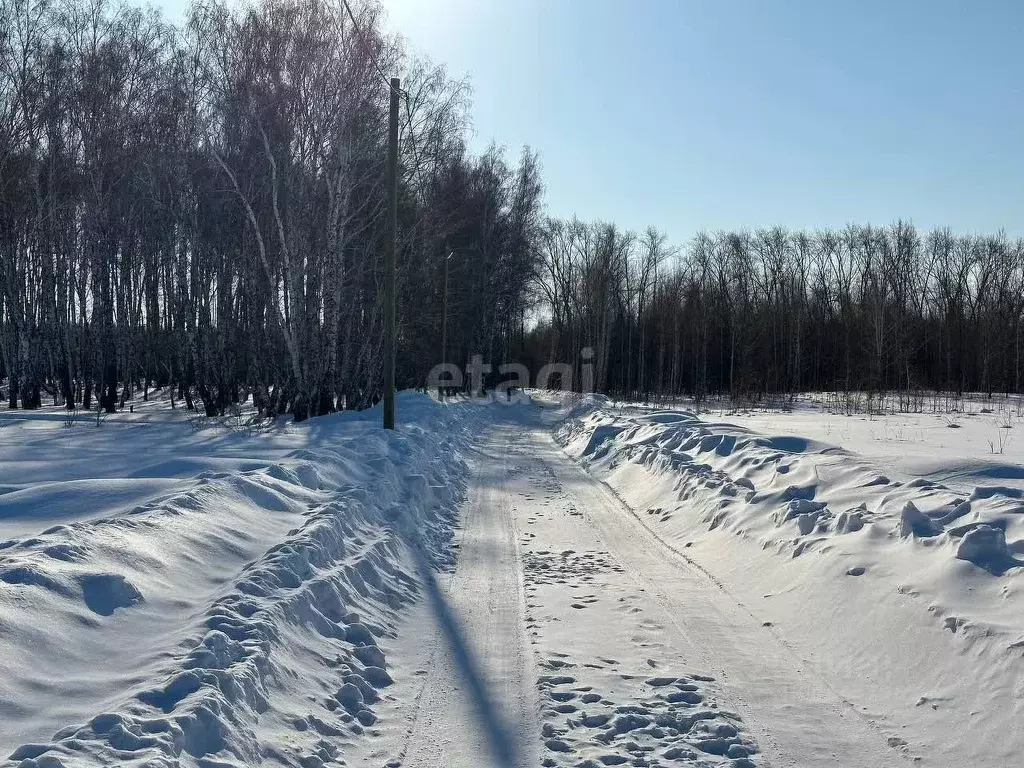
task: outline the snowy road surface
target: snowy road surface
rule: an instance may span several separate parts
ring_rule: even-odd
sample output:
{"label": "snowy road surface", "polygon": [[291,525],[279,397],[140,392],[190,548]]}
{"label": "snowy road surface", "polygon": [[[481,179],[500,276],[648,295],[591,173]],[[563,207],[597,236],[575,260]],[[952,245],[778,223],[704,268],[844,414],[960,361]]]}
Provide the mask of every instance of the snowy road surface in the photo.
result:
{"label": "snowy road surface", "polygon": [[[465,505],[458,567],[442,591],[471,651],[470,670],[451,653],[452,641],[433,608],[422,607],[399,629],[399,658],[408,659],[417,683],[388,717],[409,724],[392,759],[406,766],[426,766],[649,765],[748,765],[793,766],[889,766],[910,763],[879,730],[706,575],[660,541],[602,484],[590,477],[554,443],[546,415],[534,409],[532,414],[494,425],[476,452],[469,500]],[[491,711],[482,713],[466,674],[485,680]],[[501,724],[497,749],[486,718]],[[513,759],[505,761],[504,738],[513,745]]]}

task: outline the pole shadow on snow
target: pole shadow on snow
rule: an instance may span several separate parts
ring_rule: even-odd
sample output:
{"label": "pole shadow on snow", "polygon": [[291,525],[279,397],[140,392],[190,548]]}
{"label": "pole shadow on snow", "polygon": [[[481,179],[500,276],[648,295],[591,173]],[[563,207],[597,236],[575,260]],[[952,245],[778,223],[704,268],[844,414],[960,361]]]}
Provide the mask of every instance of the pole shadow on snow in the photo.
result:
{"label": "pole shadow on snow", "polygon": [[433,568],[421,546],[410,541],[412,550],[434,614],[449,648],[452,657],[467,686],[472,707],[478,717],[494,759],[494,768],[514,768],[518,766],[516,750],[516,742],[490,694],[483,676],[481,667],[468,644],[464,633],[446,597],[437,581]]}
{"label": "pole shadow on snow", "polygon": [[[480,664],[469,644],[465,633],[437,579],[434,569],[427,555],[414,533],[405,538],[413,555],[433,613],[456,666],[466,686],[471,707],[477,718],[490,750],[491,758],[488,768],[518,768],[522,765],[516,736],[491,695]],[[526,409],[513,402],[512,407],[499,407],[494,410],[494,420],[524,427],[532,425],[540,409],[531,401]],[[494,460],[500,457],[490,456]]]}

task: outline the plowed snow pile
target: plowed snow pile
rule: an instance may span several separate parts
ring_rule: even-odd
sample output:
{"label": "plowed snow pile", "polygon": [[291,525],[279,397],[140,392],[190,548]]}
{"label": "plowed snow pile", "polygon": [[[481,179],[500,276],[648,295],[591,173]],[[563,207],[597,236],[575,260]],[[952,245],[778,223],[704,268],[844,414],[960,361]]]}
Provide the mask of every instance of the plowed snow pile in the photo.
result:
{"label": "plowed snow pile", "polygon": [[397,609],[414,597],[418,584],[407,546],[418,546],[439,566],[451,558],[449,540],[467,477],[458,446],[487,409],[437,405],[424,396],[405,395],[398,402],[404,425],[392,435],[378,429],[379,412],[329,416],[252,435],[216,428],[195,429],[166,410],[66,428],[60,413],[3,414],[0,446],[0,757],[27,766],[134,764],[254,765],[266,760],[311,768],[337,756],[337,746],[375,723],[374,707],[391,681],[377,639],[391,632]]}
{"label": "plowed snow pile", "polygon": [[613,408],[602,398],[589,398],[575,407],[556,435],[560,443],[595,475],[606,482],[653,533],[701,569],[794,651],[797,660],[818,672],[852,707],[905,733],[893,746],[927,744],[939,755],[956,745],[975,744],[980,765],[1017,765],[1024,745],[1024,577],[1024,491],[1015,487],[985,486],[960,487],[902,475],[863,456],[807,438],[761,434],[729,423],[704,421],[687,412],[645,412]]}

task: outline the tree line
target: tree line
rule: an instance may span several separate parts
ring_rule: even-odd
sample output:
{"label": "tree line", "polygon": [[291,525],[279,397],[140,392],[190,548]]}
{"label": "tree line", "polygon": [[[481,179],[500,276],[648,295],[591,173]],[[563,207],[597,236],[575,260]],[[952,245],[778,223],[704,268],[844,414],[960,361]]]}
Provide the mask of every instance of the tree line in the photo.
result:
{"label": "tree line", "polygon": [[904,220],[885,227],[852,224],[840,230],[790,231],[780,228],[698,234],[683,248],[672,248],[655,228],[638,235],[609,224],[574,221],[549,221],[542,231],[538,286],[547,312],[529,340],[530,354],[537,358],[578,361],[581,347],[593,349],[597,390],[634,398],[687,395],[700,399],[714,394],[744,400],[811,390],[884,392],[926,390],[1021,393],[1023,384],[1022,353],[1024,310],[1024,240],[995,235],[956,235],[945,228],[923,233]]}
{"label": "tree line", "polygon": [[397,273],[399,387],[421,386],[437,362],[465,363],[476,353],[494,366],[518,360],[535,372],[548,363],[590,364],[598,390],[629,397],[674,396],[753,398],[811,390],[1023,391],[1024,242],[1006,236],[921,232],[908,222],[805,232],[774,228],[698,234],[679,248],[655,228],[633,233],[610,223],[545,218],[540,159],[527,148],[513,161],[496,145],[477,156],[468,149],[471,95],[468,84],[409,52],[401,39],[383,30],[380,6],[372,0],[331,0],[198,0],[178,25],[153,10],[99,0],[0,0],[0,379],[9,408],[35,408],[47,398],[68,408],[114,410],[157,387],[212,416],[249,397],[263,414],[291,413],[296,419],[340,409],[365,407],[379,400],[383,360],[382,256],[386,235],[387,72],[402,74]]}
{"label": "tree line", "polygon": [[[243,6],[216,0],[196,1],[181,24],[171,24],[156,11],[99,0],[0,0],[0,373],[9,407],[35,408],[48,396],[68,407],[112,411],[157,386],[211,416],[250,396],[263,414],[291,413],[297,419],[342,408],[363,408],[380,398],[383,326],[381,301],[389,86],[383,73],[401,73],[403,86],[400,149],[398,276],[399,385],[418,385],[441,354],[459,360],[469,349],[500,358],[523,336],[542,195],[538,158],[528,149],[512,164],[496,146],[477,157],[467,149],[470,91],[467,83],[410,54],[400,39],[383,31],[380,7],[369,0],[352,0],[349,11],[335,0],[261,0]],[[440,350],[442,311],[447,306],[450,350]]]}

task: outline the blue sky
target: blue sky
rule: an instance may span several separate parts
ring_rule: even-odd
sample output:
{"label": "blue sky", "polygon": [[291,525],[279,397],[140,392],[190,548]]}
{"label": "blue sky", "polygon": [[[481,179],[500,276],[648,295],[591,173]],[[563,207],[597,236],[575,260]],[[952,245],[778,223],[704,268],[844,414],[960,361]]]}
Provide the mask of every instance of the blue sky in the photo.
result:
{"label": "blue sky", "polygon": [[475,149],[494,139],[514,151],[528,143],[542,155],[550,214],[612,220],[635,230],[653,223],[679,242],[697,231],[778,224],[794,228],[837,227],[851,221],[886,224],[901,216],[923,227],[946,225],[963,232],[1024,232],[1024,59],[1020,42],[1024,21],[1024,4],[1018,0],[967,2],[948,0],[632,0],[383,0],[391,27],[454,75],[469,74],[474,88]]}

